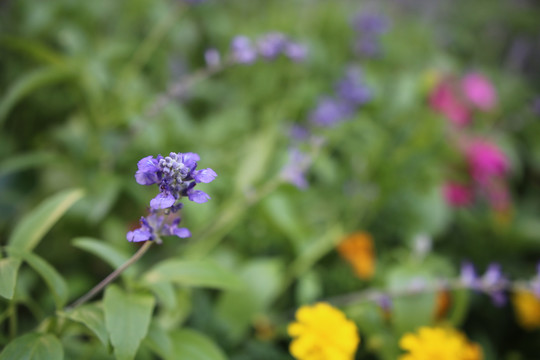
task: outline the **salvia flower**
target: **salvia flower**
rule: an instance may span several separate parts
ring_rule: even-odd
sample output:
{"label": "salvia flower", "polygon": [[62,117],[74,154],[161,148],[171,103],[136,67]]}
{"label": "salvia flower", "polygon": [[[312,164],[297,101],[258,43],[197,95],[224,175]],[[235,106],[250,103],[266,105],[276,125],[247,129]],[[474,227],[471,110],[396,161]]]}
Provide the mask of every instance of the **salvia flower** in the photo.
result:
{"label": "salvia flower", "polygon": [[240,35],[233,38],[230,48],[231,50],[233,60],[237,63],[242,64],[251,64],[256,61],[257,57],[257,50],[248,37]]}
{"label": "salvia flower", "polygon": [[260,37],[257,41],[257,48],[259,53],[263,58],[270,59],[274,59],[283,53],[288,40],[284,34],[276,32],[271,32]]}
{"label": "salvia flower", "polygon": [[127,232],[127,240],[131,242],[154,241],[161,244],[161,236],[176,236],[180,238],[186,238],[191,236],[190,231],[186,228],[182,228],[178,227],[181,220],[179,216],[175,215],[171,216],[167,219],[164,215],[159,215],[157,211],[153,211],[146,217],[141,217],[140,222],[140,228]]}
{"label": "salvia flower", "polygon": [[212,48],[205,50],[204,56],[207,67],[211,68],[215,68],[221,65],[221,56],[218,50],[213,48]]}
{"label": "salvia flower", "polygon": [[164,157],[160,155],[155,158],[151,156],[146,157],[139,161],[138,166],[138,170],[135,175],[136,181],[142,185],[146,185],[159,184],[160,192],[155,198],[151,200],[150,205],[151,209],[164,209],[171,208],[181,196],[186,196],[192,201],[199,203],[203,203],[210,199],[209,195],[202,191],[193,189],[197,183],[208,183],[214,180],[217,175],[212,169],[196,170],[197,164],[201,157],[194,153],[177,153],[171,152],[168,156]]}
{"label": "salvia flower", "polygon": [[389,20],[385,15],[374,13],[366,13],[359,13],[353,20],[352,27],[357,31],[357,39],[354,48],[359,54],[371,57],[375,57],[381,54],[380,36],[388,31],[390,24]]}
{"label": "salvia flower", "polygon": [[345,120],[353,114],[353,109],[349,104],[342,100],[330,97],[322,97],[318,102],[316,108],[311,113],[309,119],[312,124],[323,127],[331,127]]}
{"label": "salvia flower", "polygon": [[347,71],[345,76],[337,83],[336,88],[336,92],[340,99],[342,99],[348,103],[354,105],[358,106],[362,105],[366,103],[371,99],[372,95],[371,89],[368,88],[363,81],[362,72],[356,68],[352,68]]}
{"label": "salvia flower", "polygon": [[462,265],[461,270],[460,280],[463,286],[475,290],[481,291],[490,296],[493,302],[497,306],[503,306],[506,302],[505,290],[508,286],[509,282],[502,272],[500,264],[493,263],[488,266],[488,268],[482,277],[477,277],[473,263],[467,262]]}
{"label": "salvia flower", "polygon": [[281,179],[296,186],[298,188],[302,190],[308,188],[308,183],[306,179],[305,172],[312,162],[312,157],[296,148],[290,148],[289,151],[289,159],[287,164],[283,168],[280,175]]}

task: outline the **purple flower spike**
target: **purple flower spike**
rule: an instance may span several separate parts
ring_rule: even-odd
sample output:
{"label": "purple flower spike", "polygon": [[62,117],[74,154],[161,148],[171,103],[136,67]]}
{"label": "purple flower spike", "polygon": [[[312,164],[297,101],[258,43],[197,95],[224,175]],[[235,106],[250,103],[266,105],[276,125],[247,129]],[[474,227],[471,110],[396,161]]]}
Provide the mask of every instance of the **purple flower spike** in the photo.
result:
{"label": "purple flower spike", "polygon": [[250,39],[244,36],[237,36],[232,40],[231,44],[231,48],[232,56],[235,62],[241,64],[250,64],[254,62],[257,58],[257,51],[253,46]]}
{"label": "purple flower spike", "polygon": [[127,233],[127,240],[131,242],[152,241],[156,241],[157,243],[161,243],[161,236],[176,236],[180,238],[186,238],[191,236],[190,231],[186,228],[179,228],[178,226],[181,220],[178,216],[169,217],[166,220],[164,216],[157,215],[159,214],[153,210],[148,217],[141,217],[140,224],[141,224],[140,228]]}
{"label": "purple flower spike", "polygon": [[257,46],[259,54],[264,58],[270,60],[274,59],[280,55],[285,49],[287,42],[287,38],[283,34],[276,32],[272,32],[274,33],[269,33],[261,37],[257,42]]}
{"label": "purple flower spike", "polygon": [[317,106],[310,116],[310,122],[316,125],[324,127],[331,127],[351,116],[353,112],[351,106],[344,102],[330,97],[323,97],[319,102]]}
{"label": "purple flower spike", "polygon": [[287,164],[281,171],[281,178],[285,181],[290,183],[294,185],[298,188],[302,190],[306,189],[308,187],[308,183],[306,179],[305,173],[307,169],[311,164],[312,160],[311,156],[302,152],[298,148],[293,148],[289,150],[289,160]]}
{"label": "purple flower spike", "polygon": [[307,48],[303,45],[295,42],[290,41],[285,44],[284,53],[288,58],[295,62],[301,62],[305,60],[307,56],[308,52]]}
{"label": "purple flower spike", "polygon": [[372,96],[371,91],[368,87],[363,84],[362,79],[362,72],[358,69],[349,69],[347,72],[345,77],[338,83],[336,87],[336,91],[339,97],[344,100],[356,106],[362,105],[366,103],[370,100]]}

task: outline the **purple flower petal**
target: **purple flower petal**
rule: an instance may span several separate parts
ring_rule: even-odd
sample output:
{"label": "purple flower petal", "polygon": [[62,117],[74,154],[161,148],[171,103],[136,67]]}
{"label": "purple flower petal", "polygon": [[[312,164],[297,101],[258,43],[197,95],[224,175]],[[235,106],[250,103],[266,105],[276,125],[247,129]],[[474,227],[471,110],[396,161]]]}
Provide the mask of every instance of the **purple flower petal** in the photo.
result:
{"label": "purple flower petal", "polygon": [[210,198],[210,196],[204,192],[203,191],[190,189],[187,194],[188,194],[188,199],[197,203],[203,203],[207,202]]}
{"label": "purple flower petal", "polygon": [[127,240],[131,242],[139,242],[143,241],[152,240],[153,236],[152,232],[145,229],[137,229],[133,231],[129,231],[126,236]]}
{"label": "purple flower petal", "polygon": [[190,231],[186,228],[175,228],[172,233],[180,238],[186,238],[191,236],[191,235]]}
{"label": "purple flower petal", "polygon": [[138,170],[135,175],[135,178],[138,183],[142,185],[149,185],[154,184],[159,182],[159,178],[158,173],[160,169],[158,165],[158,161],[151,156],[147,156],[138,162]]}
{"label": "purple flower petal", "polygon": [[176,200],[175,198],[172,194],[168,193],[159,193],[155,198],[150,201],[150,205],[152,209],[165,209],[170,207],[174,204]]}
{"label": "purple flower petal", "polygon": [[209,183],[213,181],[217,175],[212,169],[209,168],[201,170],[193,171],[193,175],[192,175],[196,183]]}

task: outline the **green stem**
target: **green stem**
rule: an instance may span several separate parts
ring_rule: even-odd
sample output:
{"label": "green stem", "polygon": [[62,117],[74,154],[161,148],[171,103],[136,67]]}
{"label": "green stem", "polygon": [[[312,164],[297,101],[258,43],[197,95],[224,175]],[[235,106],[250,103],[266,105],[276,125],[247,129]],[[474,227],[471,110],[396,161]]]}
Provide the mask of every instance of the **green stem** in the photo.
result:
{"label": "green stem", "polygon": [[76,307],[81,305],[92,298],[102,290],[106,286],[114,280],[125,270],[134,263],[145,254],[153,243],[153,241],[146,241],[133,256],[120,267],[114,271],[98,284],[87,293],[66,308],[66,310],[70,310]]}
{"label": "green stem", "polygon": [[17,305],[13,299],[10,303],[9,308],[9,332],[10,340],[12,340],[16,337],[17,333]]}

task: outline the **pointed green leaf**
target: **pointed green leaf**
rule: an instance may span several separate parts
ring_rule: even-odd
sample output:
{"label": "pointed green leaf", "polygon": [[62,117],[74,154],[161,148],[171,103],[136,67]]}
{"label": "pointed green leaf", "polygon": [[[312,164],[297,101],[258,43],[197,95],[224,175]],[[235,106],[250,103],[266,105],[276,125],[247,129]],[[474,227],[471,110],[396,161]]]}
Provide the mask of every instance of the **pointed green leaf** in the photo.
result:
{"label": "pointed green leaf", "polygon": [[8,252],[12,255],[20,258],[27,262],[45,281],[53,294],[57,309],[61,309],[66,304],[68,297],[68,289],[66,281],[63,278],[56,270],[56,269],[40,257],[32,253],[24,251],[14,250],[10,247],[8,247]]}
{"label": "pointed green leaf", "polygon": [[108,335],[107,330],[105,324],[104,312],[101,308],[95,305],[83,305],[67,312],[61,312],[60,315],[68,318],[72,320],[80,323],[84,325],[94,333],[105,347],[109,346],[108,345]]}
{"label": "pointed green leaf", "polygon": [[79,189],[71,189],[56,194],[42,202],[40,205],[18,223],[11,236],[8,243],[12,248],[29,252],[33,250],[38,244],[42,238],[63,214],[78,200],[83,196],[83,191]]}
{"label": "pointed green leaf", "polygon": [[[87,237],[80,237],[73,240],[74,247],[75,246],[86,251],[100,258],[110,265],[114,269],[118,268],[128,260],[130,256],[107,243],[99,240]],[[124,272],[127,272],[131,269],[129,268]]]}
{"label": "pointed green leaf", "polygon": [[29,333],[20,337],[9,343],[0,355],[0,360],[62,360],[64,357],[63,349],[61,343],[54,335],[50,334]]}
{"label": "pointed green leaf", "polygon": [[150,326],[149,330],[148,335],[144,341],[145,345],[146,345],[159,356],[165,359],[170,359],[173,355],[173,346],[172,341],[167,331],[162,327],[155,321],[153,321]]}
{"label": "pointed green leaf", "polygon": [[239,288],[243,284],[234,273],[221,267],[214,263],[208,260],[182,260],[172,259],[163,261],[155,266],[144,276],[144,280],[149,283],[172,282],[187,286],[204,287],[223,289]]}
{"label": "pointed green leaf", "polygon": [[0,102],[0,124],[1,126],[10,110],[23,98],[32,92],[40,88],[67,78],[74,75],[74,72],[71,67],[63,66],[49,66],[35,70],[26,74],[8,89],[7,93]]}
{"label": "pointed green leaf", "polygon": [[184,329],[172,332],[171,337],[173,345],[173,355],[166,360],[183,360],[187,359],[192,360],[226,360],[227,358],[223,351],[208,337],[196,331],[188,329]]}
{"label": "pointed green leaf", "polygon": [[116,356],[118,360],[129,360],[134,358],[141,341],[146,336],[149,326],[154,305],[154,297],[144,294],[126,293],[117,286],[111,284],[105,292],[104,299],[105,323]]}
{"label": "pointed green leaf", "polygon": [[12,299],[16,282],[16,278],[17,272],[21,261],[15,259],[9,258],[5,258],[0,260],[0,295],[8,299]]}

